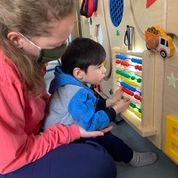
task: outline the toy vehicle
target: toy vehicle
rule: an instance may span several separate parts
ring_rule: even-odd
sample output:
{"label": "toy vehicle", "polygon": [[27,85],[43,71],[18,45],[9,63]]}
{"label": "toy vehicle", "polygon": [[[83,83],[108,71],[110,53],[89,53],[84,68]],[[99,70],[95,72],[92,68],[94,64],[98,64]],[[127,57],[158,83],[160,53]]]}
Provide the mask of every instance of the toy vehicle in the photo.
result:
{"label": "toy vehicle", "polygon": [[157,26],[149,28],[145,31],[145,35],[146,45],[147,49],[151,50],[155,50],[159,52],[162,58],[170,57],[174,55],[175,48],[174,47],[171,37],[167,35],[163,29],[161,27]]}

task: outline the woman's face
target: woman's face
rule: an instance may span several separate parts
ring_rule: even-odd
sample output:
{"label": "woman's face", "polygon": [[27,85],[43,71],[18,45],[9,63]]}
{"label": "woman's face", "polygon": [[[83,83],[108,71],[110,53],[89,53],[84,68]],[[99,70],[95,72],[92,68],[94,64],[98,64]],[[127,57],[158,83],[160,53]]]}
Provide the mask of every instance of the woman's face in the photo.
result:
{"label": "woman's face", "polygon": [[[62,45],[63,44],[65,44],[67,39],[71,33],[74,25],[75,20],[75,16],[72,14],[58,21],[56,20],[52,21],[50,25],[51,28],[47,31],[49,31],[49,35],[46,35],[46,33],[43,37],[43,34],[40,36],[33,37],[30,39],[32,43],[30,43],[28,39],[23,37],[22,36],[23,43],[22,41],[22,46],[21,48],[30,54],[35,55],[33,56],[38,56],[40,52],[40,49],[37,47],[48,49],[58,47]],[[34,43],[35,45],[32,44]],[[35,46],[36,45],[38,46]]]}
{"label": "woman's face", "polygon": [[54,48],[60,46],[65,43],[67,39],[71,33],[74,25],[75,20],[75,16],[74,15],[70,15],[64,18],[59,21],[56,20],[51,23],[51,29],[49,31],[50,35],[46,36],[36,37],[32,38],[32,39],[34,43],[42,48]]}

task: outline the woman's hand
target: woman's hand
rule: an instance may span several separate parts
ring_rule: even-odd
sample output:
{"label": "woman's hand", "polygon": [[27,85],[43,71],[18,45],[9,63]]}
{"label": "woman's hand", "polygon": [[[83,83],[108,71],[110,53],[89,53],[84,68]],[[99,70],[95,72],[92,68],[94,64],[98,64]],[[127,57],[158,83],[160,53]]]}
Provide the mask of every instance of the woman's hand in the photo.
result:
{"label": "woman's hand", "polygon": [[121,99],[121,98],[123,94],[122,87],[119,87],[119,88],[111,97],[106,100],[106,107],[108,107],[112,106]]}
{"label": "woman's hand", "polygon": [[79,128],[80,134],[82,138],[88,138],[93,137],[102,136],[105,135],[103,134],[112,130],[113,126],[109,126],[101,130],[97,131],[87,131],[83,129],[83,128],[79,126]]}

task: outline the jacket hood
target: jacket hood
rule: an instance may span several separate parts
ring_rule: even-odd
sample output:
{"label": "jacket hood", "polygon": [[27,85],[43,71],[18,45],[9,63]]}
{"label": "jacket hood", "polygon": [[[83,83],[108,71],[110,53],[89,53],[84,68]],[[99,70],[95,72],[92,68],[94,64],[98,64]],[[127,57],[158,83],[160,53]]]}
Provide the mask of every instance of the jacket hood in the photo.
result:
{"label": "jacket hood", "polygon": [[55,69],[54,76],[55,74],[55,76],[50,85],[49,92],[50,94],[54,93],[54,90],[55,92],[58,88],[68,84],[73,85],[74,85],[78,86],[83,87],[90,90],[90,89],[81,82],[72,76],[72,75],[64,73],[61,69],[60,66],[57,66]]}

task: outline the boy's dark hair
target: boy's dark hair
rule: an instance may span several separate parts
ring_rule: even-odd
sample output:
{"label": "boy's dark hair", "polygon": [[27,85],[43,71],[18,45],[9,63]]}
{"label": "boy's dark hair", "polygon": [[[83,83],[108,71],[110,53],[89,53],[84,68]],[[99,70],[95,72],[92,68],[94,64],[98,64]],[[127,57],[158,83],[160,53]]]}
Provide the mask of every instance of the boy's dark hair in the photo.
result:
{"label": "boy's dark hair", "polygon": [[98,43],[88,38],[76,38],[70,43],[66,50],[61,59],[62,65],[62,71],[68,74],[73,74],[73,69],[76,67],[78,67],[86,72],[87,72],[88,67],[91,65],[99,65],[104,61],[106,57],[106,53],[103,47]]}

